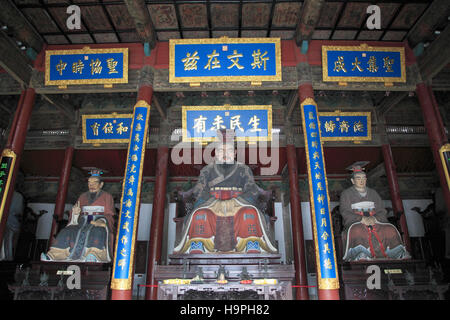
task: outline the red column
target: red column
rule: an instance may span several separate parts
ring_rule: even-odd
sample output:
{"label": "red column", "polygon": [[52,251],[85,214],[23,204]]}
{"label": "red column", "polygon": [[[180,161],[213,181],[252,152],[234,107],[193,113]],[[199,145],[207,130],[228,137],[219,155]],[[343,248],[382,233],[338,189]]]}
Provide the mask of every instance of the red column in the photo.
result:
{"label": "red column", "polygon": [[450,196],[449,187],[446,180],[445,169],[442,164],[439,152],[440,147],[448,142],[442,123],[442,119],[437,109],[434,104],[434,98],[431,90],[425,83],[417,84],[416,91],[422,111],[423,118],[429,139],[430,145],[444,196],[448,212],[450,212]]}
{"label": "red column", "polygon": [[[64,160],[60,175],[57,195],[56,197],[54,214],[57,216],[58,221],[63,219],[65,205],[71,169],[74,150],[73,146],[66,147]],[[57,230],[57,220],[53,219],[48,248],[50,248],[54,241],[57,233],[60,230]]]}
{"label": "red column", "polygon": [[[298,86],[298,92],[300,104],[303,103],[304,100],[308,98],[314,99],[314,91],[311,83],[304,83]],[[319,300],[339,300],[340,298],[339,293],[339,289],[320,289],[318,285],[317,287],[318,295]]]}
{"label": "red column", "polygon": [[20,166],[20,161],[25,142],[26,136],[28,129],[29,122],[34,104],[36,94],[34,88],[28,88],[22,92],[16,112],[13,120],[13,124],[5,148],[11,149],[17,155],[16,162],[11,178],[10,184],[7,197],[5,203],[3,215],[1,215],[0,228],[0,244],[3,240],[4,230],[5,228],[14,189],[16,177]]}
{"label": "red column", "polygon": [[167,146],[159,146],[157,151],[156,174],[156,179],[155,183],[153,204],[150,234],[148,254],[147,275],[146,284],[151,286],[146,288],[146,300],[157,300],[157,283],[154,278],[156,264],[161,260],[161,251],[163,235],[164,215],[166,193],[167,175],[167,171],[169,154],[169,150]]}
{"label": "red column", "polygon": [[[143,100],[147,102],[148,104],[152,104],[151,103],[153,92],[153,87],[150,85],[142,85],[139,89],[138,94],[137,101]],[[128,290],[120,290],[112,289],[111,292],[111,300],[132,300],[132,289]],[[133,273],[130,277],[134,278],[134,265],[133,268]],[[135,251],[131,254],[135,255]],[[144,161],[144,159],[141,160]],[[135,261],[135,259],[132,260]]]}
{"label": "red column", "polygon": [[382,145],[382,150],[384,161],[385,168],[390,190],[391,200],[395,216],[400,217],[400,226],[402,233],[404,243],[408,252],[411,252],[411,247],[408,229],[403,205],[402,200],[400,196],[400,192],[396,170],[391,148],[389,144]]}
{"label": "red column", "polygon": [[293,241],[295,272],[295,284],[299,286],[296,291],[296,300],[309,300],[306,266],[304,240],[300,194],[298,180],[298,169],[295,145],[286,145],[289,177],[290,193],[291,217]]}

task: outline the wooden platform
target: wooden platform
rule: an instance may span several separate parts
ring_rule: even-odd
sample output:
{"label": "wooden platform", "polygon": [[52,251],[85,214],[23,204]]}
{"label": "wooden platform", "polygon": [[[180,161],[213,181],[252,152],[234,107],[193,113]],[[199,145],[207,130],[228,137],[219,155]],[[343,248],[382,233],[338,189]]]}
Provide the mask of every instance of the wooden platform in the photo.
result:
{"label": "wooden platform", "polygon": [[[378,261],[366,261],[346,263],[339,263],[341,288],[341,296],[348,300],[406,300],[410,299],[429,300],[440,300],[444,299],[444,293],[448,290],[449,284],[443,281],[443,275],[436,270],[432,273],[422,260],[382,260]],[[369,289],[367,285],[367,280],[374,272],[367,272],[367,268],[372,265],[377,265],[380,269],[380,289]]]}

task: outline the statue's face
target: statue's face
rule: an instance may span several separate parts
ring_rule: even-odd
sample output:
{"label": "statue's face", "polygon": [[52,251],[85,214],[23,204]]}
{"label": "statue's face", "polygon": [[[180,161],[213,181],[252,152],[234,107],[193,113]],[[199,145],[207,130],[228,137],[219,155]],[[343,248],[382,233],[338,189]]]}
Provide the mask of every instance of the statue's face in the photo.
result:
{"label": "statue's face", "polygon": [[362,189],[366,187],[367,178],[365,173],[357,173],[351,180],[355,187]]}
{"label": "statue's face", "polygon": [[89,192],[94,193],[96,193],[100,191],[103,186],[103,182],[99,182],[101,181],[96,177],[90,177],[88,180],[88,186]]}
{"label": "statue's face", "polygon": [[233,163],[234,161],[235,153],[234,146],[231,144],[222,144],[224,145],[219,145],[215,150],[215,157],[217,162],[220,163]]}

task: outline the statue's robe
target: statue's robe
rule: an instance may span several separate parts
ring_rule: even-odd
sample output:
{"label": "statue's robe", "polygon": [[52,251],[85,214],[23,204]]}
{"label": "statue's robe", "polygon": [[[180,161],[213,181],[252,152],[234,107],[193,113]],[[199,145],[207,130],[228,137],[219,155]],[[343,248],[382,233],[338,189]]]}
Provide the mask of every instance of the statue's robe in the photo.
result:
{"label": "statue's robe", "polygon": [[21,221],[23,216],[24,206],[24,199],[22,195],[18,192],[14,191],[11,203],[7,220],[4,234],[3,241],[0,247],[0,260],[10,261],[14,260],[14,256],[16,248],[21,227]]}
{"label": "statue's robe", "polygon": [[[114,220],[115,210],[113,197],[107,192],[101,190],[96,195],[89,192],[84,193],[77,199],[81,208],[81,212],[77,220],[77,224],[70,224],[73,219],[71,212],[69,219],[69,225],[60,231],[57,236],[48,253],[49,257],[56,260],[78,261],[83,262],[88,255],[92,254],[97,258],[98,262],[111,262],[114,237]],[[106,227],[94,226],[90,221],[97,221],[102,220],[106,223]],[[57,253],[52,256],[53,251]]]}
{"label": "statue's robe", "polygon": [[[375,190],[366,187],[366,196],[362,196],[353,185],[342,192],[340,199],[340,213],[343,219],[343,223],[344,229],[342,233],[342,237],[345,248],[344,261],[355,261],[361,259],[401,259],[410,258],[409,254],[403,244],[402,239],[396,227],[388,222],[386,210],[384,208],[381,198]],[[370,228],[361,222],[363,216],[351,208],[352,204],[366,201],[374,202],[375,207],[371,214],[376,219],[376,223]]]}
{"label": "statue's robe", "polygon": [[[197,244],[203,244],[203,252],[277,252],[273,235],[269,228],[269,217],[262,214],[258,202],[258,196],[260,192],[254,181],[253,175],[249,167],[242,163],[224,164],[211,163],[201,170],[198,181],[193,190],[193,195],[196,200],[192,212],[184,220],[181,239],[174,249],[174,253],[189,253],[200,252],[191,248]],[[255,250],[248,250],[255,244]]]}

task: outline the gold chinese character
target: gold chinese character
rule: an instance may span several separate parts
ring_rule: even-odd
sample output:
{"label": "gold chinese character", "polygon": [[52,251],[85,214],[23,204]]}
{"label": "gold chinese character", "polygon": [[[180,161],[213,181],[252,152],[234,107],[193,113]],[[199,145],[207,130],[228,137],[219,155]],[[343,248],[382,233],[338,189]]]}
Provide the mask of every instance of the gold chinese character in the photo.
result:
{"label": "gold chinese character", "polygon": [[90,65],[91,69],[91,75],[98,74],[100,74],[102,71],[101,61],[97,58],[95,61],[93,60],[92,59]]}
{"label": "gold chinese character", "polygon": [[325,260],[324,265],[326,269],[330,269],[331,271],[332,267],[332,266],[330,258],[329,258]]}
{"label": "gold chinese character", "polygon": [[130,169],[130,173],[136,173],[136,166],[133,164],[132,164]]}
{"label": "gold chinese character", "polygon": [[122,271],[125,265],[125,261],[127,260],[123,259],[120,259],[118,262],[118,266],[122,268]]}
{"label": "gold chinese character", "polygon": [[135,141],[136,142],[140,142],[140,136],[138,132],[137,134],[135,134],[134,142]]}
{"label": "gold chinese character", "polygon": [[194,128],[198,134],[200,132],[205,132],[206,128],[205,122],[207,119],[207,118],[200,115],[201,116],[195,119],[194,120],[193,130]]}
{"label": "gold chinese character", "polygon": [[93,131],[94,136],[98,136],[98,130],[100,126],[96,121],[95,123],[91,125],[91,127]]}
{"label": "gold chinese character", "polygon": [[123,127],[123,122],[120,122],[117,127],[116,130],[117,133],[121,135],[125,132],[127,132],[128,131],[128,127],[124,126]]}
{"label": "gold chinese character", "polygon": [[136,120],[143,120],[143,115],[142,114],[138,114],[136,118]]}
{"label": "gold chinese character", "polygon": [[108,74],[118,73],[119,72],[115,69],[118,63],[118,61],[116,61],[112,58],[106,60],[107,64],[107,67],[109,70]]}
{"label": "gold chinese character", "polygon": [[321,236],[322,239],[326,241],[329,236],[329,235],[325,230]]}
{"label": "gold chinese character", "polygon": [[189,53],[187,53],[186,58],[185,58],[181,60],[184,64],[184,70],[187,71],[193,70],[197,70],[197,63],[200,58],[198,57],[198,53],[196,50],[192,55]]}
{"label": "gold chinese character", "polygon": [[131,157],[131,160],[134,162],[136,162],[138,159],[137,155],[135,154],[134,153]]}
{"label": "gold chinese character", "polygon": [[362,121],[357,121],[359,122],[354,123],[353,128],[354,132],[363,132],[364,128],[364,125],[360,122]]}
{"label": "gold chinese character", "polygon": [[[241,115],[237,115],[230,118],[230,129],[234,130],[236,128],[243,132],[244,132],[243,128],[241,127],[240,116]],[[259,131],[261,130],[260,128]]]}
{"label": "gold chinese character", "polygon": [[324,204],[324,195],[320,194],[317,198],[317,201],[322,204]]}
{"label": "gold chinese character", "polygon": [[353,68],[352,69],[353,72],[355,69],[358,69],[358,71],[363,72],[363,70],[360,65],[361,62],[359,61],[357,57],[355,57],[355,62],[352,63]]}
{"label": "gold chinese character", "polygon": [[132,205],[132,203],[130,199],[128,199],[125,204],[126,207],[130,208]]}
{"label": "gold chinese character", "polygon": [[135,181],[135,180],[134,176],[130,176],[129,181],[130,184],[133,185]]}
{"label": "gold chinese character", "polygon": [[323,215],[325,215],[325,208],[321,208],[320,210],[320,214]]}
{"label": "gold chinese character", "polygon": [[321,175],[318,171],[316,174],[315,172],[315,179],[321,179]]}
{"label": "gold chinese character", "polygon": [[318,163],[316,160],[315,164],[314,169],[320,169],[319,161]]}
{"label": "gold chinese character", "polygon": [[368,63],[369,67],[367,69],[369,72],[374,73],[378,71],[378,66],[376,64],[376,58],[373,56],[372,55],[369,59]]}
{"label": "gold chinese character", "polygon": [[318,146],[318,145],[317,141],[312,141],[311,144],[313,148],[317,148]]}
{"label": "gold chinese character", "polygon": [[113,134],[113,127],[111,122],[107,122],[102,128],[102,129],[105,133],[106,134]]}
{"label": "gold chinese character", "polygon": [[209,55],[207,55],[208,59],[208,63],[205,65],[204,69],[208,69],[209,70],[217,68],[220,68],[220,61],[216,58],[220,55],[217,53],[216,54],[216,50],[212,50],[214,51]]}
{"label": "gold chinese character", "polygon": [[318,182],[317,184],[317,188],[319,191],[323,191],[323,187],[321,182]]}
{"label": "gold chinese character", "polygon": [[126,256],[126,249],[124,248],[122,248],[120,252],[120,253],[122,256]]}
{"label": "gold chinese character", "polygon": [[123,225],[122,229],[127,230],[125,231],[130,232],[129,229],[129,223],[127,220]]}
{"label": "gold chinese character", "polygon": [[334,132],[334,131],[336,127],[336,125],[333,120],[330,120],[325,122],[325,128],[326,132]]}
{"label": "gold chinese character", "polygon": [[129,188],[127,194],[127,196],[133,196],[133,192],[131,188]]}
{"label": "gold chinese character", "polygon": [[61,59],[59,63],[59,64],[56,65],[56,69],[59,73],[61,77],[62,73],[65,69],[67,65],[68,64],[64,62],[63,63]]}
{"label": "gold chinese character", "polygon": [[314,122],[312,122],[309,124],[309,128],[313,130],[317,129],[316,128],[316,126]]}
{"label": "gold chinese character", "polygon": [[318,151],[315,151],[313,154],[313,159],[319,158],[319,155]]}
{"label": "gold chinese character", "polygon": [[214,118],[213,125],[210,130],[217,130],[226,128],[227,127],[222,124],[224,122],[222,117],[219,115],[218,115]]}
{"label": "gold chinese character", "polygon": [[259,70],[263,64],[263,69],[266,70],[266,63],[268,59],[269,61],[269,57],[266,57],[267,51],[265,52],[261,55],[260,49],[257,50],[259,51],[253,51],[252,55],[254,59],[253,63],[251,65],[253,70],[254,69],[255,69],[257,66]]}
{"label": "gold chinese character", "polygon": [[326,243],[324,245],[323,253],[326,254],[331,252],[330,247],[329,249],[329,245],[330,244]]}
{"label": "gold chinese character", "polygon": [[252,129],[250,129],[250,133],[251,132],[261,131],[263,129],[259,128],[258,129],[260,119],[255,115],[254,115],[250,120],[248,124],[252,126]]}
{"label": "gold chinese character", "polygon": [[142,129],[142,127],[140,123],[138,123],[135,128],[136,131],[141,131]]}
{"label": "gold chinese character", "polygon": [[131,219],[130,212],[128,209],[125,213],[125,217]]}
{"label": "gold chinese character", "polygon": [[345,121],[340,122],[339,125],[339,126],[341,133],[346,132],[348,132],[349,126],[348,122],[344,120]]}
{"label": "gold chinese character", "polygon": [[133,147],[133,151],[138,151],[139,149],[138,145],[136,145]]}
{"label": "gold chinese character", "polygon": [[326,227],[327,226],[326,219],[327,218],[322,218],[321,223],[321,227]]}
{"label": "gold chinese character", "polygon": [[344,63],[344,58],[341,56],[339,56],[337,61],[334,62],[334,67],[333,71],[338,72],[342,70],[342,71],[346,72],[345,66]]}
{"label": "gold chinese character", "polygon": [[317,136],[317,132],[311,132],[311,136],[312,138],[316,138]]}
{"label": "gold chinese character", "polygon": [[122,244],[125,245],[128,241],[128,237],[125,235],[123,235],[123,237],[121,239]]}
{"label": "gold chinese character", "polygon": [[74,73],[78,73],[82,74],[82,71],[84,67],[84,63],[80,60],[78,62],[74,62],[72,65],[72,72]]}
{"label": "gold chinese character", "polygon": [[387,69],[386,70],[386,72],[393,72],[392,68],[393,62],[394,64],[394,59],[389,59],[389,56],[385,56],[387,57],[383,58],[383,62],[384,62],[383,68]]}
{"label": "gold chinese character", "polygon": [[310,120],[314,120],[315,119],[314,114],[314,113],[310,111],[309,114],[309,118]]}
{"label": "gold chinese character", "polygon": [[238,64],[239,58],[244,56],[242,54],[238,54],[237,51],[237,50],[233,50],[233,54],[232,55],[228,55],[227,58],[233,62],[230,66],[229,66],[226,68],[230,69],[235,66],[239,69],[243,69],[244,67]]}

